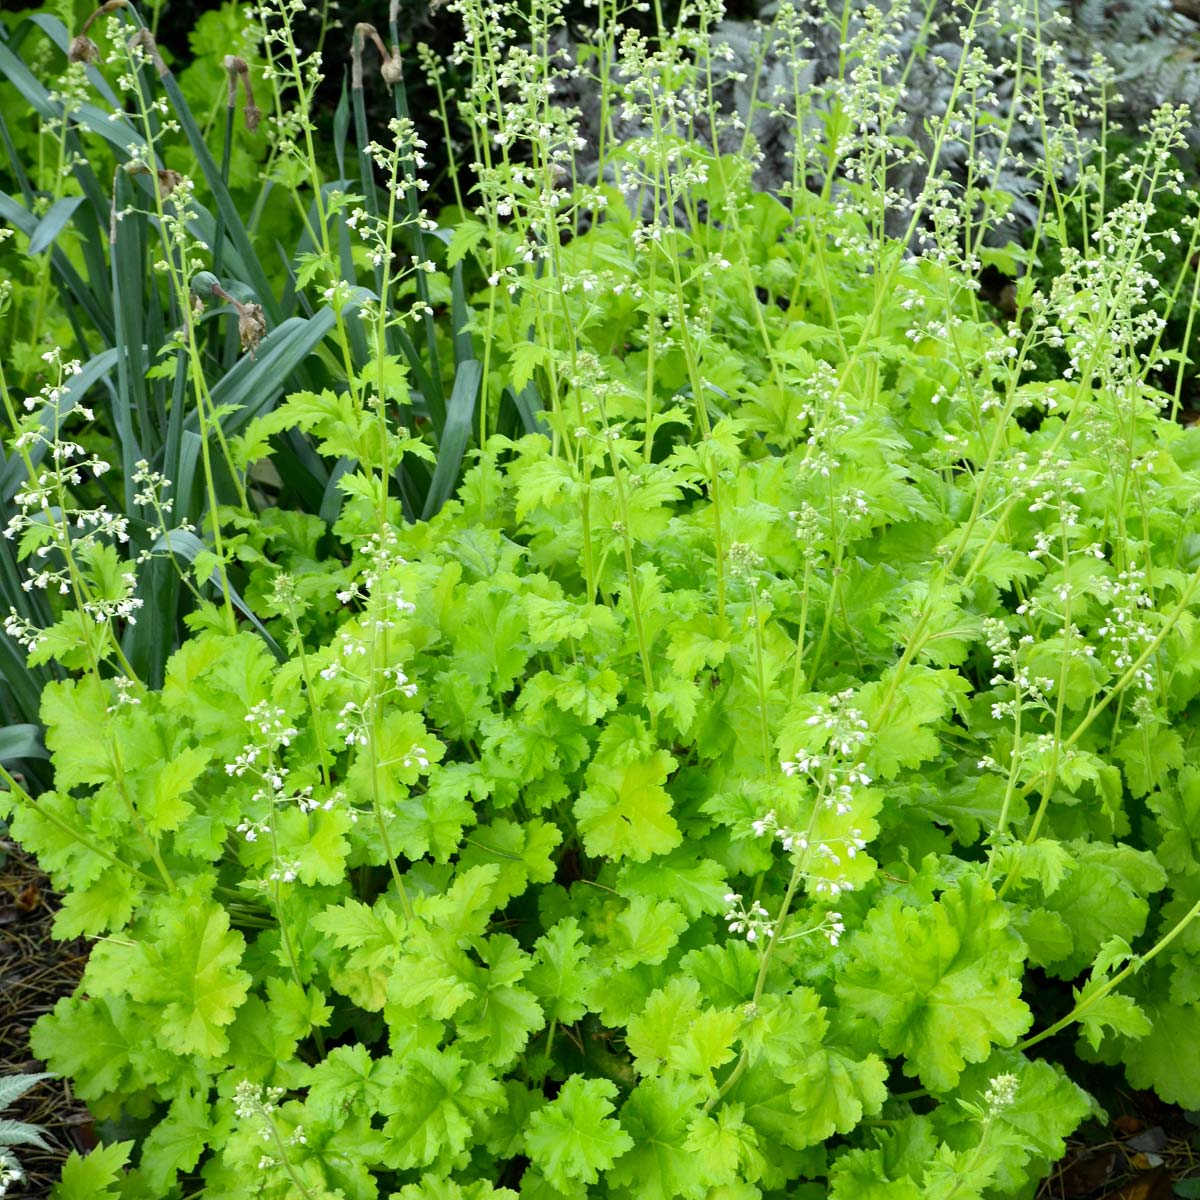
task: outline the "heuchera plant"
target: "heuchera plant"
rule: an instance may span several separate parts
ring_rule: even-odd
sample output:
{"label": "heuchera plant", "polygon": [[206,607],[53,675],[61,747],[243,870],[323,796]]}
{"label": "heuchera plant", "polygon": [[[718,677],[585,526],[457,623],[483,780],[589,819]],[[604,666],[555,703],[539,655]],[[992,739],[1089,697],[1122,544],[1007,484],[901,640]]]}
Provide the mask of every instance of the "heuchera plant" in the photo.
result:
{"label": "heuchera plant", "polygon": [[[479,143],[481,211],[457,220],[439,261],[476,281],[472,310],[455,301],[451,337],[481,339],[470,470],[433,520],[405,523],[398,464],[428,450],[418,429],[397,426],[382,382],[296,391],[225,446],[231,470],[261,462],[294,430],[337,469],[329,518],[213,505],[191,580],[200,600],[156,690],[125,668],[118,631],[141,615],[116,548],[124,531],[73,504],[84,470],[101,475],[106,461],[56,428],[23,427],[48,464],[23,494],[9,531],[63,592],[50,627],[12,624],[35,666],[56,659],[76,674],[46,686],[41,710],[56,786],[33,796],[8,775],[1,809],[64,894],[57,933],[96,939],[79,989],[36,1025],[32,1047],[110,1127],[109,1145],[66,1166],[60,1197],[390,1199],[966,1200],[1028,1195],[1097,1102],[1078,1084],[1083,1063],[1108,1064],[1169,1101],[1200,1107],[1200,1072],[1179,1047],[1200,1043],[1200,755],[1188,716],[1200,691],[1200,432],[1167,419],[1174,398],[1146,382],[1178,360],[1162,353],[1152,196],[1171,185],[1180,114],[1161,112],[1128,167],[1137,197],[1106,213],[1084,177],[1068,196],[1046,175],[1043,213],[1071,204],[1099,217],[1047,292],[1022,279],[1014,321],[1000,325],[977,302],[980,188],[959,208],[933,168],[904,238],[886,238],[888,161],[869,105],[896,105],[869,74],[846,73],[856,119],[815,141],[791,204],[750,192],[744,167],[676,137],[681,101],[625,159],[664,190],[653,221],[640,223],[615,187],[566,192],[546,57],[486,53],[497,15],[466,7],[479,73],[464,104]],[[626,100],[656,112],[664,75],[703,104],[702,39],[651,47],[625,40]],[[1031,381],[1029,356],[1046,345],[1066,355],[1062,379]],[[135,465],[157,512],[173,482]],[[254,604],[254,627],[234,619],[230,577]],[[984,85],[964,52],[951,95]],[[530,166],[507,151],[539,137],[546,153]],[[370,221],[368,249],[390,263],[388,243]],[[515,410],[536,413],[541,432],[520,434]]]}
{"label": "heuchera plant", "polygon": [[[1002,409],[984,419],[979,446],[994,445],[992,515],[971,521],[984,452],[949,470],[910,351],[897,347],[896,382],[869,407],[843,392],[834,434],[766,452],[770,432],[749,416],[720,418],[709,442],[681,441],[648,462],[637,425],[580,439],[602,519],[596,597],[582,588],[579,466],[553,458],[545,438],[490,439],[457,501],[429,525],[373,531],[374,513],[351,495],[335,532],[354,552],[337,577],[346,613],[277,662],[257,634],[204,631],[177,653],[157,694],[87,678],[48,687],[43,707],[57,790],[12,804],[13,828],[67,891],[56,931],[97,936],[81,988],[36,1027],[33,1047],[100,1115],[140,1127],[140,1137],[73,1165],[62,1194],[99,1186],[130,1156],[120,1195],[205,1195],[324,1196],[752,1196],[776,1193],[914,1197],[1022,1194],[1094,1103],[1038,1046],[1069,1027],[1082,1057],[1124,1058],[1132,1082],[1195,1105],[1200,1081],[1178,1047],[1200,1020],[1190,984],[1199,769],[1176,719],[1200,687],[1192,606],[1197,582],[1188,503],[1200,465],[1200,435],[1098,396],[1023,428]],[[1147,463],[1129,493],[1074,483],[1108,474],[1116,429],[1129,429]],[[715,512],[700,455],[727,460],[726,562],[713,558]],[[1118,569],[1100,539],[1136,515],[1143,567]],[[273,599],[280,630],[303,609],[298,578],[277,578]],[[619,549],[632,529],[640,560],[627,578]],[[615,518],[618,480],[627,490],[624,529]],[[842,576],[819,570],[839,545]],[[825,511],[837,533],[807,533]]]}

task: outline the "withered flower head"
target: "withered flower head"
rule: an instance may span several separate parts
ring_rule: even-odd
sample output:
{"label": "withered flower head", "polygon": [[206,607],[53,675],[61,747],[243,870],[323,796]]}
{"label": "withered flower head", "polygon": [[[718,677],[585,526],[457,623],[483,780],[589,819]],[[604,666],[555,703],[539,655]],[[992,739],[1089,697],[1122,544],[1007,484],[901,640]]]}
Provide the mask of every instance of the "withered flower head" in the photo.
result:
{"label": "withered flower head", "polygon": [[157,176],[161,193],[164,199],[170,197],[183,181],[183,175],[172,169],[158,169]]}
{"label": "withered flower head", "polygon": [[99,54],[97,44],[84,34],[80,34],[71,40],[68,52],[68,62],[72,64],[79,63],[89,64],[97,61]]}
{"label": "withered flower head", "polygon": [[389,88],[403,81],[403,69],[397,46],[391,56],[383,59],[380,70],[382,77]]}
{"label": "withered flower head", "polygon": [[244,59],[228,54],[223,61],[228,77],[228,107],[232,108],[236,105],[237,82],[240,78],[245,94],[246,100],[243,112],[246,127],[249,132],[254,132],[259,125],[262,115],[261,109],[256,105],[253,94],[249,68]]}
{"label": "withered flower head", "polygon": [[242,350],[252,355],[266,333],[265,313],[261,306],[253,302],[237,305],[239,318],[238,325]]}

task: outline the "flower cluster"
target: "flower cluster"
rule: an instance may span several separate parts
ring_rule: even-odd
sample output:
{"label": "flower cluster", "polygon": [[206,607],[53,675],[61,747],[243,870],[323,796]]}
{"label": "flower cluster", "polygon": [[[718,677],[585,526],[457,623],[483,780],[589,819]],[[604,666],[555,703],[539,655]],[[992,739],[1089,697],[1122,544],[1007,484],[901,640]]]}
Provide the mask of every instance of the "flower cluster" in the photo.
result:
{"label": "flower cluster", "polygon": [[[771,918],[769,912],[761,902],[753,899],[747,907],[741,893],[729,892],[724,895],[723,900],[729,907],[724,916],[729,933],[744,935],[750,944],[766,943],[776,939],[779,922]],[[820,915],[820,919],[814,924],[788,934],[777,940],[786,942],[816,934],[823,935],[832,947],[837,947],[840,937],[845,933],[845,926],[841,912],[830,910]]]}
{"label": "flower cluster", "polygon": [[[297,878],[300,867],[299,861],[281,858],[275,836],[274,813],[281,806],[294,805],[301,813],[309,814],[319,810],[330,811],[345,800],[344,792],[336,791],[323,800],[315,799],[313,786],[309,785],[296,789],[288,786],[289,769],[277,760],[278,752],[290,745],[298,730],[286,722],[284,710],[263,701],[254,705],[244,719],[255,731],[258,739],[246,743],[233,761],[225,765],[226,774],[237,779],[249,775],[257,778],[261,784],[248,799],[250,807],[266,815],[258,817],[245,817],[235,828],[248,844],[269,839],[272,849],[272,867],[268,877],[269,882],[292,883]],[[351,821],[358,815],[350,809]]]}
{"label": "flower cluster", "polygon": [[[834,897],[854,886],[848,880],[823,877],[830,868],[836,869],[843,866],[843,861],[853,860],[868,845],[861,829],[855,825],[843,836],[814,836],[811,830],[802,832],[780,825],[773,810],[751,824],[756,836],[773,835],[788,854],[811,855],[809,866],[826,868],[820,876],[812,875],[813,889],[818,895],[826,893]],[[841,799],[835,802],[832,797],[826,797],[823,802],[826,807],[834,804],[840,816],[851,811],[848,801]]]}
{"label": "flower cluster", "polygon": [[[1051,708],[1048,696],[1055,686],[1055,680],[1042,676],[1035,676],[1019,662],[1020,647],[1034,644],[1033,635],[1025,634],[1015,641],[1004,622],[1000,618],[988,617],[982,623],[985,642],[991,655],[996,673],[990,679],[990,686],[997,689],[1010,684],[1015,690],[1014,698],[993,702],[990,713],[995,720],[1015,719],[1019,709],[1030,706],[1049,712]],[[981,761],[980,767],[992,765]]]}
{"label": "flower cluster", "polygon": [[302,1125],[296,1125],[286,1139],[281,1139],[276,1123],[275,1115],[279,1101],[284,1095],[284,1089],[277,1087],[262,1087],[245,1079],[236,1086],[234,1094],[234,1109],[238,1118],[256,1126],[256,1132],[264,1143],[273,1144],[276,1154],[262,1154],[257,1164],[260,1171],[280,1164],[280,1157],[287,1146],[308,1144]]}
{"label": "flower cluster", "polygon": [[[1153,599],[1144,591],[1146,575],[1144,570],[1132,567],[1120,572],[1115,580],[1106,581],[1101,587],[1105,606],[1105,618],[1096,632],[1102,637],[1114,669],[1119,675],[1130,669],[1154,639],[1154,634],[1143,618],[1142,610],[1153,608]],[[1155,688],[1155,675],[1147,661],[1134,670],[1133,686],[1150,693]]]}
{"label": "flower cluster", "polygon": [[[395,570],[406,562],[397,552],[394,531],[382,536],[374,534],[362,550],[367,563],[360,580],[338,592],[338,600],[345,605],[360,604],[364,610],[362,623],[354,632],[343,629],[338,638],[336,655],[319,673],[326,682],[340,681],[353,687],[361,694],[342,703],[336,728],[348,746],[368,746],[375,723],[388,696],[415,697],[418,689],[401,666],[388,661],[386,634],[396,627],[398,619],[415,611],[415,606],[406,600],[395,579]],[[405,767],[415,762],[424,769],[429,765],[424,753],[417,747]]]}
{"label": "flower cluster", "polygon": [[783,909],[775,919],[757,899],[746,905],[740,893],[727,892],[725,918],[730,932],[742,934],[752,943],[774,942],[820,934],[835,948],[846,928],[840,911],[818,912],[816,921],[780,937],[782,923],[788,920],[791,898],[802,881],[811,896],[833,899],[861,884],[871,868],[870,858],[860,858],[874,829],[869,789],[872,782],[863,759],[870,729],[863,713],[850,702],[854,693],[848,690],[827,697],[804,719],[803,747],[780,765],[784,776],[799,784],[799,795],[788,806],[800,819],[781,819],[775,807],[750,823],[752,836],[777,841],[791,863],[792,875]]}
{"label": "flower cluster", "polygon": [[1011,1106],[1015,1099],[1019,1084],[1018,1076],[1006,1072],[993,1078],[983,1096],[984,1103],[989,1112],[996,1113]]}
{"label": "flower cluster", "polygon": [[747,908],[740,893],[728,892],[723,898],[725,903],[731,906],[724,916],[730,933],[744,934],[748,942],[756,944],[761,938],[772,939],[775,933],[775,925],[767,910],[759,901],[754,900]]}
{"label": "flower cluster", "polygon": [[[136,594],[135,572],[122,567],[115,548],[129,542],[129,517],[82,501],[78,492],[110,470],[110,464],[64,433],[65,422],[74,413],[90,423],[95,417],[74,392],[83,369],[78,361],[64,361],[58,347],[41,355],[53,376],[36,395],[23,402],[30,416],[20,420],[10,405],[9,415],[18,433],[11,444],[25,467],[25,477],[11,500],[16,511],[3,530],[5,538],[19,541],[18,557],[28,564],[20,586],[27,593],[38,591],[73,597],[73,605],[97,625],[109,627],[118,620],[133,625],[144,602]],[[4,622],[5,633],[31,652],[43,641],[43,630],[13,607]],[[93,647],[95,656],[104,657],[100,647]]]}

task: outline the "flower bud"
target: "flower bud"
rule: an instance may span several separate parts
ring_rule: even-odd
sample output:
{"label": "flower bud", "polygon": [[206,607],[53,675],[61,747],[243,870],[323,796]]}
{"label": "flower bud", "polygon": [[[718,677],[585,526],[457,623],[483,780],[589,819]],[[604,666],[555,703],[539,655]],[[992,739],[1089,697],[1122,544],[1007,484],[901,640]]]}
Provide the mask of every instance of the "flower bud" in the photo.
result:
{"label": "flower bud", "polygon": [[219,281],[215,275],[207,271],[201,271],[194,275],[190,282],[190,289],[193,294],[203,299],[215,294],[215,288],[219,286]]}

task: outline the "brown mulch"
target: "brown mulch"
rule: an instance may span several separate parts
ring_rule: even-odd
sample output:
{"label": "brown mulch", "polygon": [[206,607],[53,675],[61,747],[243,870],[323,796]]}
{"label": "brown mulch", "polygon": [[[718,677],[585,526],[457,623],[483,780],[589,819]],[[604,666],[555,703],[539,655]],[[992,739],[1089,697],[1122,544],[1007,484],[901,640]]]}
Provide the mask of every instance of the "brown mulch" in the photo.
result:
{"label": "brown mulch", "polygon": [[[57,898],[33,858],[11,841],[0,837],[0,1075],[41,1072],[45,1065],[31,1057],[28,1032],[39,1016],[51,1010],[59,997],[72,993],[87,961],[87,941],[56,942],[50,934]],[[45,1200],[60,1175],[63,1162],[72,1148],[84,1152],[95,1144],[91,1117],[84,1105],[74,1098],[68,1080],[48,1079],[40,1082],[4,1112],[3,1116],[43,1126],[49,1152],[30,1145],[13,1148],[26,1173],[26,1183],[14,1185],[8,1195],[25,1200]]]}
{"label": "brown mulch", "polygon": [[1093,1121],[1070,1140],[1068,1153],[1038,1190],[1037,1200],[1176,1200],[1176,1185],[1187,1182],[1200,1189],[1200,1113],[1186,1113],[1177,1107],[1163,1103],[1151,1092],[1121,1092],[1105,1099],[1110,1119],[1106,1127]]}

